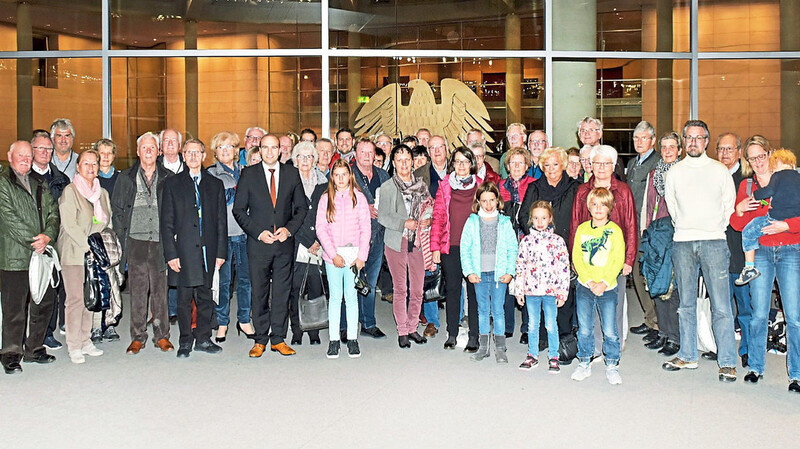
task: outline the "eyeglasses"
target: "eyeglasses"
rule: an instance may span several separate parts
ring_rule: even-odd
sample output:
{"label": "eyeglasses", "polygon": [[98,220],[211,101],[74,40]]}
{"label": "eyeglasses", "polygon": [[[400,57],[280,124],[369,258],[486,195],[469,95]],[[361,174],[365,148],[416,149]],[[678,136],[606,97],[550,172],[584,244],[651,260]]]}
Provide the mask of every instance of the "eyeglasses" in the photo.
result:
{"label": "eyeglasses", "polygon": [[55,149],[52,147],[35,146],[31,147],[35,150],[42,150],[50,152],[51,152]]}
{"label": "eyeglasses", "polygon": [[311,155],[297,155],[295,158],[295,159],[300,160],[306,160],[313,159],[313,156]]}
{"label": "eyeglasses", "polygon": [[203,154],[203,151],[199,150],[189,150],[183,152],[185,156],[190,156],[194,157]]}
{"label": "eyeglasses", "polygon": [[579,161],[581,163],[589,162],[591,160],[588,158],[580,158]]}
{"label": "eyeglasses", "polygon": [[535,144],[546,145],[547,143],[547,141],[545,140],[529,140],[529,144]]}
{"label": "eyeglasses", "polygon": [[454,161],[454,165],[458,166],[469,165],[472,163],[470,161],[465,159],[466,160],[456,160]]}
{"label": "eyeglasses", "polygon": [[613,166],[614,164],[613,162],[609,161],[605,162],[592,162],[592,166],[597,167],[595,168],[600,167],[609,168]]}
{"label": "eyeglasses", "polygon": [[763,154],[756,156],[746,158],[748,162],[752,163],[756,161],[762,162],[766,160],[769,156],[769,153],[763,153]]}
{"label": "eyeglasses", "polygon": [[446,148],[445,145],[433,145],[428,148],[431,150],[445,149]]}
{"label": "eyeglasses", "polygon": [[246,140],[259,140],[262,138],[258,136],[247,135],[246,138]]}
{"label": "eyeglasses", "polygon": [[738,148],[734,147],[718,147],[717,150],[718,153],[731,153],[735,152]]}
{"label": "eyeglasses", "polygon": [[391,146],[391,142],[383,141],[379,141],[381,142],[376,142],[375,145],[378,146],[382,147],[384,146],[389,147]]}
{"label": "eyeglasses", "polygon": [[224,145],[219,145],[215,148],[224,150],[229,149],[234,149],[235,147],[234,145],[228,144],[222,144]]}
{"label": "eyeglasses", "polygon": [[598,128],[585,128],[580,130],[580,134],[584,134],[595,133],[599,132],[601,130]]}
{"label": "eyeglasses", "polygon": [[684,140],[688,142],[693,142],[697,141],[698,142],[706,140],[709,137],[705,136],[684,136]]}

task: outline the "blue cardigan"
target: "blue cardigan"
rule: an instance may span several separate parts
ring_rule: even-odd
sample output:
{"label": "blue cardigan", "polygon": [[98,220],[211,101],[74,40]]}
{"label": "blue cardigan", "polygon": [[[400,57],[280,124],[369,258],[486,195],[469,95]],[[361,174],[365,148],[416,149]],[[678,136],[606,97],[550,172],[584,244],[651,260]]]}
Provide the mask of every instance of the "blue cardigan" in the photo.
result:
{"label": "blue cardigan", "polygon": [[[509,217],[498,213],[498,234],[496,252],[496,261],[494,271],[494,281],[499,283],[499,278],[506,274],[514,276],[518,249],[518,242]],[[480,265],[481,255],[480,218],[477,214],[473,213],[468,218],[464,226],[460,243],[460,255],[463,275],[467,277],[471,274],[481,275]]]}

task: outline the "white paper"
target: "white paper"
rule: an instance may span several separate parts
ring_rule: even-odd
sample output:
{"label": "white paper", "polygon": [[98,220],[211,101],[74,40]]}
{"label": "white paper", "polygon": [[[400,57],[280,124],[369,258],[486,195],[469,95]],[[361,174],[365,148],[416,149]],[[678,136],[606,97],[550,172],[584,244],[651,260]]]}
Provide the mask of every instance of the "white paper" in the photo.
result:
{"label": "white paper", "polygon": [[296,261],[302,263],[306,263],[316,265],[322,265],[322,260],[319,255],[315,255],[309,252],[307,248],[304,245],[300,244],[298,246],[298,251]]}
{"label": "white paper", "polygon": [[342,247],[337,247],[337,253],[343,258],[345,262],[345,266],[348,267],[352,265],[355,261],[358,256],[358,246],[344,246]]}

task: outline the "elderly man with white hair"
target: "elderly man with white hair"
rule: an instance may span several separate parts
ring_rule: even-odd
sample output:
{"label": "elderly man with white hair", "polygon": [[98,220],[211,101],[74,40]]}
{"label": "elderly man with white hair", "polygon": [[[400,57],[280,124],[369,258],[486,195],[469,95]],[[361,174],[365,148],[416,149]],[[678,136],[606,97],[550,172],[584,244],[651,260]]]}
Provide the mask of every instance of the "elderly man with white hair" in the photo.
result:
{"label": "elderly man with white hair", "polygon": [[[587,116],[577,122],[577,132],[579,140],[582,146],[581,154],[583,154],[583,149],[594,147],[601,144],[601,140],[603,135],[603,123],[597,118]],[[616,177],[624,182],[625,180],[625,171],[620,159],[615,164],[613,172]]]}
{"label": "elderly man with white hair", "polygon": [[512,123],[507,127],[506,136],[506,140],[508,144],[508,148],[504,148],[503,154],[500,159],[499,168],[499,173],[502,179],[506,179],[508,177],[508,173],[505,162],[508,150],[515,148],[526,148],[527,131],[525,125],[521,123]]}
{"label": "elderly man with white hair", "polygon": [[75,136],[75,130],[70,120],[66,118],[55,119],[51,126],[50,133],[55,149],[54,156],[52,162],[60,172],[64,173],[71,181],[76,173],[78,155],[73,151],[73,147]]}
{"label": "elderly man with white hair", "polygon": [[239,165],[243,167],[247,167],[247,151],[255,147],[259,147],[261,140],[267,133],[263,128],[256,126],[247,128],[245,133],[243,145],[239,150]]}

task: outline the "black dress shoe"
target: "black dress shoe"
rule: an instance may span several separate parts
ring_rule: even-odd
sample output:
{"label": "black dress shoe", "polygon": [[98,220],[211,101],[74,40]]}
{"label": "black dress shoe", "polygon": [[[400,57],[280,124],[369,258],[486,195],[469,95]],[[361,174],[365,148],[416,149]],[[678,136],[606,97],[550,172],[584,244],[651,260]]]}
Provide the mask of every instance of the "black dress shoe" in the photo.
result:
{"label": "black dress shoe", "polygon": [[427,338],[423,337],[419,333],[415,331],[407,336],[407,338],[417,344],[423,344],[427,343]]}
{"label": "black dress shoe", "polygon": [[527,332],[523,332],[521,335],[520,340],[520,344],[527,345],[529,341]]}
{"label": "black dress shoe", "polygon": [[180,345],[180,346],[177,352],[177,358],[188,358],[190,355],[191,349],[191,345]]}
{"label": "black dress shoe", "polygon": [[679,345],[671,341],[667,341],[667,343],[657,352],[660,354],[671,357],[678,353],[680,349]]}
{"label": "black dress shoe", "polygon": [[656,340],[659,338],[659,332],[656,330],[652,330],[645,334],[643,338],[643,342],[646,344]]}
{"label": "black dress shoe", "polygon": [[40,352],[36,353],[31,356],[27,356],[23,357],[23,362],[29,363],[33,363],[48,364],[53,362],[56,360],[55,356],[47,354],[44,350]]}
{"label": "black dress shoe", "polygon": [[465,348],[464,347],[464,352],[471,353],[476,353],[479,348],[478,338],[476,337],[470,337]]}
{"label": "black dress shoe", "polygon": [[6,374],[16,374],[22,372],[22,368],[20,364],[20,356],[15,354],[0,357],[0,362],[3,366],[4,370]]}
{"label": "black dress shoe", "polygon": [[791,392],[800,393],[800,383],[796,380],[792,380],[794,381],[791,381],[788,387],[788,391]]}
{"label": "black dress shoe", "polygon": [[454,336],[450,335],[444,344],[444,349],[448,350],[452,350],[455,349],[456,345],[456,336]]}
{"label": "black dress shoe", "polygon": [[708,351],[710,352],[705,352],[701,354],[701,357],[704,359],[712,361],[716,361],[717,359],[717,354],[714,352]]}
{"label": "black dress shoe", "polygon": [[319,336],[315,337],[310,337],[310,345],[320,345],[321,343]]}
{"label": "black dress shoe", "polygon": [[660,337],[646,344],[645,343],[645,347],[652,350],[658,350],[662,348],[667,342],[667,338],[665,337]]}
{"label": "black dress shoe", "polygon": [[346,330],[342,330],[341,332],[340,330],[340,341],[343,343],[347,343],[348,339],[347,338],[347,334]]}
{"label": "black dress shoe", "polygon": [[214,354],[218,353],[222,351],[222,347],[213,343],[209,339],[204,341],[196,341],[194,347],[195,350],[205,352],[210,354]]}
{"label": "black dress shoe", "polygon": [[409,339],[410,338],[406,335],[402,336],[398,336],[398,344],[400,348],[410,348],[411,346]]}
{"label": "black dress shoe", "polygon": [[361,334],[370,336],[370,337],[378,339],[387,337],[386,336],[386,334],[380,330],[377,326],[370,328],[365,328],[361,330]]}
{"label": "black dress shoe", "polygon": [[175,315],[169,317],[169,321],[170,325],[174,325],[178,323],[178,317]]}
{"label": "black dress shoe", "polygon": [[640,325],[635,327],[631,327],[630,330],[631,333],[639,335],[647,334],[649,332],[653,330],[653,329],[643,323]]}
{"label": "black dress shoe", "polygon": [[505,338],[512,338],[513,336],[513,332],[505,332]]}
{"label": "black dress shoe", "polygon": [[749,366],[748,359],[748,354],[745,354],[741,356],[741,363],[743,368],[747,368]]}
{"label": "black dress shoe", "polygon": [[763,375],[758,374],[753,371],[749,371],[744,377],[744,381],[747,382],[752,383],[756,383],[763,378]]}

